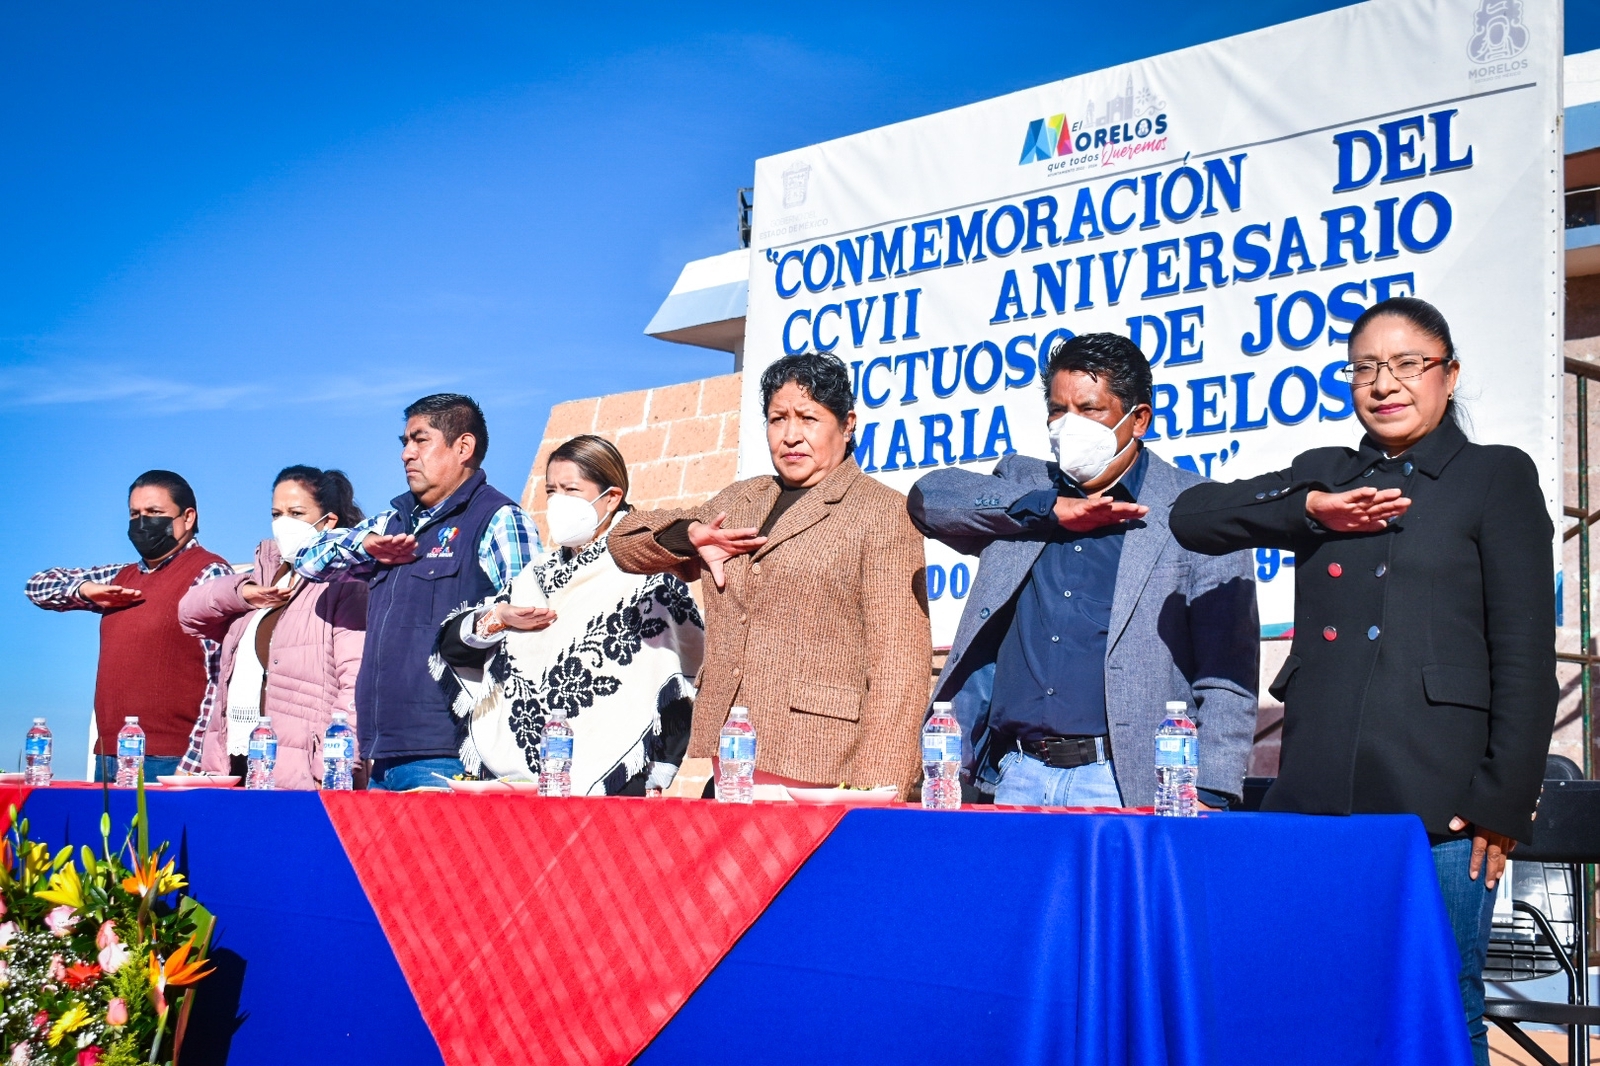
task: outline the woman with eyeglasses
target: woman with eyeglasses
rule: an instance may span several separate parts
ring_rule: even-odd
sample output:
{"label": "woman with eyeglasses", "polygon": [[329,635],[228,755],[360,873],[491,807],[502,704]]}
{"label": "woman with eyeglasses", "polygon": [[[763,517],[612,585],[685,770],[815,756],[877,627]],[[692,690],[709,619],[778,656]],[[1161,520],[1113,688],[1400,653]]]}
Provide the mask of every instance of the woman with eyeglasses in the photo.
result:
{"label": "woman with eyeglasses", "polygon": [[1198,485],[1181,494],[1171,511],[1170,528],[1184,547],[1212,555],[1265,546],[1295,553],[1295,624],[1292,651],[1269,691],[1285,704],[1280,775],[1262,803],[1263,810],[1319,814],[1412,813],[1424,822],[1462,962],[1460,984],[1476,1063],[1488,1063],[1482,977],[1496,886],[1515,841],[1528,841],[1556,712],[1553,529],[1533,460],[1515,447],[1473,444],[1459,426],[1455,395],[1460,372],[1448,325],[1436,307],[1410,296],[1379,302],[1351,327],[1345,372],[1364,435],[1356,448],[1319,448],[1300,454],[1288,469],[1235,483]]}

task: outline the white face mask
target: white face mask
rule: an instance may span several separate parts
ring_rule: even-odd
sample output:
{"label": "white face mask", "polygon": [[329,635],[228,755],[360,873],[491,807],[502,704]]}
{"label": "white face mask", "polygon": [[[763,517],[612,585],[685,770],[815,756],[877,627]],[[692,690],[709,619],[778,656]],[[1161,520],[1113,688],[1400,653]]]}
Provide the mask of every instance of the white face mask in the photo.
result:
{"label": "white face mask", "polygon": [[271,526],[274,539],[278,546],[282,560],[292,565],[298,553],[312,542],[321,532],[313,524],[288,516],[281,516],[274,519]]}
{"label": "white face mask", "polygon": [[557,493],[548,495],[546,516],[552,540],[561,547],[575,548],[590,542],[600,522],[600,516],[594,504],[600,497],[593,501],[586,500],[581,497]]}
{"label": "white face mask", "polygon": [[1129,412],[1113,427],[1108,428],[1101,423],[1077,414],[1066,413],[1049,423],[1048,428],[1052,452],[1058,464],[1065,473],[1080,485],[1090,482],[1102,474],[1121,453],[1133,444],[1132,438],[1124,448],[1118,448],[1115,431],[1133,412]]}

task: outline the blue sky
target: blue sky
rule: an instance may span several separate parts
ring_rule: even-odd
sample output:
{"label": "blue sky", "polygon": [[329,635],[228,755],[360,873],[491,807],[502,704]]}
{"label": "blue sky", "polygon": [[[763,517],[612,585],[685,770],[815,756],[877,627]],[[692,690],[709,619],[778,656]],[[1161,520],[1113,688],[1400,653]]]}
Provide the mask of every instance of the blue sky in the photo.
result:
{"label": "blue sky", "polygon": [[[0,349],[0,403],[29,507],[14,509],[14,551],[0,565],[0,657],[8,682],[0,702],[0,766],[15,762],[30,715],[47,714],[57,734],[58,775],[80,776],[97,652],[96,618],[38,612],[20,594],[27,575],[46,566],[127,561],[125,487],[143,468],[172,467],[196,486],[205,544],[238,561],[268,532],[270,478],[298,461],[347,469],[369,510],[403,489],[396,441],[401,407],[421,394],[448,389],[473,393],[486,409],[493,441],[486,469],[503,490],[519,495],[551,404],[577,397],[686,380],[731,369],[731,356],[652,341],[640,333],[685,261],[736,247],[734,196],[760,156],[1342,5],[1293,0],[1223,5],[1158,0],[1135,4],[840,4],[703,6],[695,9],[348,3],[191,5],[8,4],[0,12]],[[1600,5],[1574,5],[1567,13],[1568,52],[1600,47]]]}

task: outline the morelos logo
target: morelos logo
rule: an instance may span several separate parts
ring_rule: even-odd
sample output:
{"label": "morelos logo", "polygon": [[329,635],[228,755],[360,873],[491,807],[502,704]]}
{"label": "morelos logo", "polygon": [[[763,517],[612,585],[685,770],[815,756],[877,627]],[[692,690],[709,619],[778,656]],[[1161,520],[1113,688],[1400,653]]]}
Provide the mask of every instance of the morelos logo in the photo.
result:
{"label": "morelos logo", "polygon": [[1468,44],[1468,55],[1473,63],[1483,64],[1512,59],[1526,50],[1530,34],[1524,23],[1524,6],[1521,0],[1481,0],[1473,16],[1473,32]]}
{"label": "morelos logo", "polygon": [[1164,149],[1168,127],[1165,101],[1158,98],[1148,84],[1135,95],[1131,74],[1123,93],[1106,101],[1103,110],[1097,115],[1094,100],[1088,102],[1083,120],[1070,121],[1065,113],[1033,120],[1028,126],[1018,165],[1024,165],[1053,158],[1068,158],[1075,164],[1099,161],[1101,165],[1109,165],[1145,152]]}

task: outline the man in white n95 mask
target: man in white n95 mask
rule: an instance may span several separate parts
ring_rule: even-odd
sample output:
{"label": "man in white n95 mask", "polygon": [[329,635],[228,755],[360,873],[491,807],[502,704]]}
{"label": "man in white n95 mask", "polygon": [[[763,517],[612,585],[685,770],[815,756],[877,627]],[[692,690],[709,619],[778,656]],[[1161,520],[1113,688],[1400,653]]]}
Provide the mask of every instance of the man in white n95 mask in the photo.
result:
{"label": "man in white n95 mask", "polygon": [[964,732],[963,787],[968,799],[1041,806],[1149,806],[1155,797],[1154,739],[1169,700],[1183,700],[1200,729],[1200,799],[1215,808],[1239,800],[1256,718],[1259,640],[1253,576],[1247,553],[1207,558],[1180,548],[1167,529],[1167,512],[1180,491],[1204,479],[1147,451],[1142,442],[1152,420],[1150,363],[1128,338],[1101,332],[1060,342],[1042,368],[1053,462],[1017,455],[1003,458],[990,476],[948,467],[922,477],[908,496],[910,516],[924,534],[982,560],[933,700],[952,702]]}

